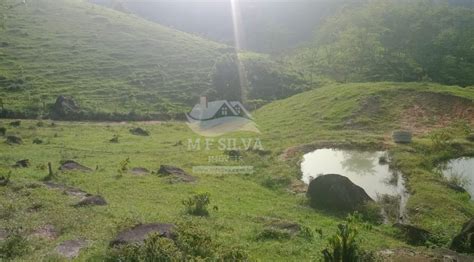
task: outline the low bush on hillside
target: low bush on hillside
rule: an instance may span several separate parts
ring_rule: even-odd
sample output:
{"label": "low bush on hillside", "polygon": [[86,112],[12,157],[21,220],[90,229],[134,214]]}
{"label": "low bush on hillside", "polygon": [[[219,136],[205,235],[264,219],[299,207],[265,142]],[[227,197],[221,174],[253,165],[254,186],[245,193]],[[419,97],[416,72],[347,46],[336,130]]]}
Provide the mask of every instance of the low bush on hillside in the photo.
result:
{"label": "low bush on hillside", "polygon": [[210,203],[210,194],[208,193],[201,193],[194,195],[185,200],[181,201],[185,207],[188,214],[199,216],[208,216],[210,212],[206,209]]}
{"label": "low bush on hillside", "polygon": [[161,261],[165,262],[172,261],[248,261],[248,253],[237,247],[225,247],[215,243],[208,233],[190,222],[178,224],[175,239],[164,238],[157,235],[152,235],[142,244],[132,244],[110,249],[106,256],[106,261]]}
{"label": "low bush on hillside", "polygon": [[19,231],[15,231],[17,232],[14,232],[3,241],[0,244],[0,261],[7,260],[11,260],[20,256],[24,255],[29,252],[29,245],[27,240]]}

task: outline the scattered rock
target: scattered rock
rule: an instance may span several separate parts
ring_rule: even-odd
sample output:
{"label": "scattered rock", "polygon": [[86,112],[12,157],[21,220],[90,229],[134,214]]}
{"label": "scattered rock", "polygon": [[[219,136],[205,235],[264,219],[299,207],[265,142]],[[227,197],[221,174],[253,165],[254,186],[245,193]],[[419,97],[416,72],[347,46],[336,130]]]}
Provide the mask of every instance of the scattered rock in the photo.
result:
{"label": "scattered rock", "polygon": [[76,102],[75,102],[73,98],[60,95],[62,96],[57,97],[55,104],[53,106],[53,114],[57,116],[65,116],[72,113],[77,113],[80,109]]}
{"label": "scattered rock", "polygon": [[7,176],[8,177],[2,176],[0,176],[0,186],[5,186],[9,184],[10,180],[11,179]]}
{"label": "scattered rock", "polygon": [[48,224],[40,227],[33,232],[32,235],[36,237],[42,238],[50,240],[53,240],[59,237],[59,233],[55,228],[53,225]]}
{"label": "scattered rock", "polygon": [[472,219],[465,223],[462,228],[460,233],[454,237],[450,246],[450,249],[460,252],[473,253],[474,251],[474,218],[472,218]]}
{"label": "scattered rock", "polygon": [[9,145],[16,144],[22,144],[23,142],[21,137],[15,136],[7,136],[6,139],[6,143],[11,144]]}
{"label": "scattered rock", "polygon": [[0,241],[2,241],[8,238],[9,234],[7,230],[3,229],[0,229]]}
{"label": "scattered rock", "polygon": [[178,182],[193,182],[197,180],[197,178],[188,174],[183,170],[177,167],[166,165],[161,165],[158,174],[162,176],[171,176]]}
{"label": "scattered rock", "polygon": [[143,224],[137,225],[129,229],[127,229],[119,233],[117,236],[109,245],[113,246],[136,243],[142,243],[151,233],[158,234],[163,237],[174,239],[176,235],[175,235],[174,231],[175,227],[173,224],[155,223],[149,224]]}
{"label": "scattered rock", "polygon": [[105,199],[101,196],[97,195],[93,196],[88,196],[83,199],[74,205],[75,207],[94,206],[102,206],[107,205],[107,203]]}
{"label": "scattered rock", "polygon": [[310,205],[314,208],[319,208],[346,211],[353,211],[359,206],[369,201],[373,201],[363,189],[353,183],[346,177],[335,174],[330,174],[317,177],[310,182],[306,195],[310,198]]}
{"label": "scattered rock", "polygon": [[409,244],[414,245],[423,245],[428,241],[431,236],[430,232],[424,229],[411,225],[399,223],[395,223],[392,227],[398,228],[403,233],[406,240]]}
{"label": "scattered rock", "polygon": [[393,139],[395,143],[399,143],[404,144],[411,143],[412,139],[412,133],[408,131],[393,131],[392,136]]}
{"label": "scattered rock", "polygon": [[15,168],[26,168],[30,166],[30,162],[29,159],[25,159],[17,161],[15,165],[12,166]]}
{"label": "scattered rock", "polygon": [[71,187],[64,185],[58,184],[51,182],[45,182],[44,184],[49,188],[63,190],[63,193],[67,195],[83,198],[85,198],[91,195],[86,192],[82,190],[77,188]]}
{"label": "scattered rock", "polygon": [[13,127],[19,127],[21,125],[21,121],[12,121],[14,122],[10,122],[9,125]]}
{"label": "scattered rock", "polygon": [[87,246],[87,241],[86,241],[82,239],[78,239],[74,240],[68,240],[63,242],[58,246],[55,249],[57,253],[67,258],[71,259],[77,257],[82,249]]}
{"label": "scattered rock", "polygon": [[36,138],[33,140],[33,144],[42,144],[43,142],[44,141],[38,138]]}
{"label": "scattered rock", "polygon": [[474,142],[474,133],[470,133],[466,138],[468,141],[473,142]]}
{"label": "scattered rock", "polygon": [[466,193],[467,191],[462,187],[456,184],[448,182],[447,184],[446,182],[446,186],[451,189],[457,192],[462,193]]}
{"label": "scattered rock", "polygon": [[136,176],[142,175],[146,175],[150,173],[148,169],[141,167],[134,167],[136,168],[133,168],[129,171],[134,175],[138,175]]}
{"label": "scattered rock", "polygon": [[94,171],[90,168],[84,166],[72,160],[68,160],[63,162],[59,169],[62,171],[78,171],[87,172],[91,172]]}
{"label": "scattered rock", "polygon": [[38,212],[39,210],[43,208],[43,205],[38,203],[37,204],[33,204],[31,207],[27,208],[27,210],[25,211],[32,213]]}
{"label": "scattered rock", "polygon": [[143,136],[148,136],[151,134],[148,131],[139,127],[137,128],[130,129],[130,133],[134,134],[132,135]]}

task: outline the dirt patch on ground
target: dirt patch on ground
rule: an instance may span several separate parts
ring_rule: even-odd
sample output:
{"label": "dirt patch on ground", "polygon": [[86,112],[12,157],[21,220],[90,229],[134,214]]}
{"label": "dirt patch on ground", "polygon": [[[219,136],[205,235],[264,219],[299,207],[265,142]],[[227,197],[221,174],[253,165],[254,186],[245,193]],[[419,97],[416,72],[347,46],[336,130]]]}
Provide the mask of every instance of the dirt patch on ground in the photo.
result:
{"label": "dirt patch on ground", "polygon": [[63,242],[58,246],[56,248],[56,252],[61,255],[67,258],[71,259],[77,257],[82,249],[87,246],[87,241],[83,239],[78,239],[74,240],[68,240]]}
{"label": "dirt patch on ground", "polygon": [[383,261],[392,262],[430,262],[434,261],[459,262],[469,262],[474,261],[474,257],[463,254],[458,253],[445,249],[423,250],[397,249],[390,249],[386,250],[378,251],[378,255],[382,258]]}
{"label": "dirt patch on ground", "polygon": [[80,189],[64,185],[51,182],[46,182],[44,183],[48,188],[62,190],[64,194],[81,198],[85,198],[92,195]]}
{"label": "dirt patch on ground", "polygon": [[413,104],[403,111],[400,122],[403,129],[411,130],[413,132],[417,134],[423,134],[437,128],[443,128],[457,121],[464,121],[471,125],[474,125],[474,104],[472,100],[448,94],[436,93],[425,93],[416,94],[413,100]]}
{"label": "dirt patch on ground", "polygon": [[137,176],[147,175],[151,172],[147,169],[142,167],[135,167],[130,170],[130,173]]}
{"label": "dirt patch on ground", "polygon": [[44,225],[40,227],[33,231],[32,236],[33,236],[50,240],[53,240],[59,237],[59,231],[52,225],[51,225],[47,224],[49,225]]}

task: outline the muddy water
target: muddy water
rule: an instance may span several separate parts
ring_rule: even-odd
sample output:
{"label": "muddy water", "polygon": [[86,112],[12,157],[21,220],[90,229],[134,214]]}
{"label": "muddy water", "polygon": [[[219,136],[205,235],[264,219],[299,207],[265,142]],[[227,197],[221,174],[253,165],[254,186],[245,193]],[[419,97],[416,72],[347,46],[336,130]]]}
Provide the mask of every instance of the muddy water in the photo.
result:
{"label": "muddy water", "polygon": [[454,181],[452,180],[459,181],[461,186],[471,195],[471,199],[474,199],[474,157],[461,157],[463,158],[454,159],[449,161],[443,165],[441,167],[442,174],[449,180]]}
{"label": "muddy water", "polygon": [[305,155],[301,165],[302,177],[303,182],[309,184],[310,181],[320,175],[327,174],[338,174],[347,177],[355,184],[363,188],[372,199],[377,200],[383,195],[395,196],[400,198],[400,217],[403,217],[408,197],[404,182],[403,176],[399,173],[390,169],[388,165],[379,159],[383,158],[387,159],[387,153],[383,151],[374,151],[374,152],[350,150],[332,149],[319,149]]}

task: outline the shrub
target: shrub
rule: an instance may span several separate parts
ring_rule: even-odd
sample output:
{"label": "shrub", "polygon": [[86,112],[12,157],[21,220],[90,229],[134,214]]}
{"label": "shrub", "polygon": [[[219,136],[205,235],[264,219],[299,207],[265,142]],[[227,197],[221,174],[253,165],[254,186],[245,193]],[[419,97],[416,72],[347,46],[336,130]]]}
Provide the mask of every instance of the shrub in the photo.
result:
{"label": "shrub", "polygon": [[18,232],[14,232],[14,233],[7,237],[7,239],[3,241],[0,245],[0,260],[10,260],[28,253],[29,249],[28,240],[24,237]]}
{"label": "shrub", "polygon": [[114,143],[118,143],[119,141],[119,136],[115,134],[112,138],[112,139],[109,140],[109,142]]}
{"label": "shrub", "polygon": [[325,262],[352,262],[361,261],[359,255],[359,247],[358,243],[356,239],[358,233],[357,230],[348,223],[344,224],[338,224],[338,232],[329,239],[329,247],[322,251]]}
{"label": "shrub", "polygon": [[430,137],[434,149],[437,150],[445,148],[449,144],[452,139],[452,136],[445,130],[440,130],[431,134]]}
{"label": "shrub", "polygon": [[[357,238],[359,232],[357,227],[362,221],[362,215],[357,212],[348,216],[345,223],[338,225],[338,230],[335,235],[331,236],[328,241],[328,247],[322,251],[324,262],[345,262],[374,261],[375,257],[374,254],[365,251],[360,248]],[[367,224],[363,224],[364,229],[370,230],[371,226]]]}
{"label": "shrub", "polygon": [[129,157],[123,160],[119,163],[119,167],[118,171],[120,175],[123,175],[123,173],[127,172],[129,168],[128,167],[130,163],[130,159]]}
{"label": "shrub", "polygon": [[43,142],[40,138],[36,138],[33,140],[33,144],[42,144]]}
{"label": "shrub", "polygon": [[182,202],[185,207],[188,214],[200,216],[208,216],[209,214],[207,207],[210,203],[210,194],[208,193],[201,193],[190,197],[187,199],[182,201]]}
{"label": "shrub", "polygon": [[225,247],[215,244],[207,232],[201,229],[191,222],[185,222],[177,224],[176,231],[176,237],[172,239],[165,238],[155,234],[150,235],[142,244],[131,244],[109,249],[105,257],[105,261],[151,261],[161,261],[165,262],[184,261],[248,261],[248,254],[243,250],[237,247]]}
{"label": "shrub", "polygon": [[6,128],[4,127],[0,127],[0,135],[4,136],[6,133]]}

